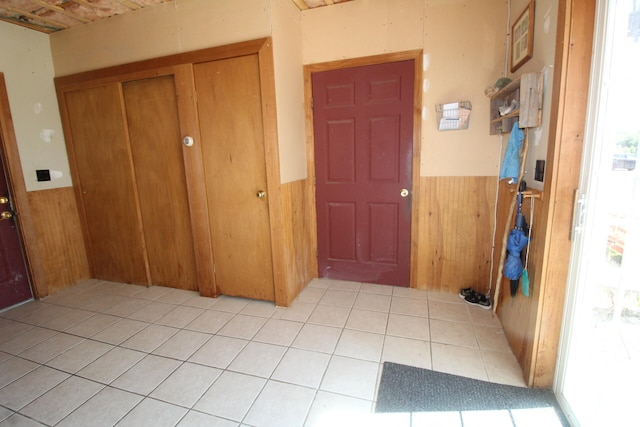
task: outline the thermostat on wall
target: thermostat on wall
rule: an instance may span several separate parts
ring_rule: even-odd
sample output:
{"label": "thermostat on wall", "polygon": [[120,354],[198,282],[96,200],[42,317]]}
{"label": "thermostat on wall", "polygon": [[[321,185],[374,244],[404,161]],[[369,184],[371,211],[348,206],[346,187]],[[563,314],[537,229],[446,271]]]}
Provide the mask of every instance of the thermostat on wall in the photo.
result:
{"label": "thermostat on wall", "polygon": [[536,162],[534,178],[536,181],[543,182],[544,178],[545,164],[545,160],[537,160]]}

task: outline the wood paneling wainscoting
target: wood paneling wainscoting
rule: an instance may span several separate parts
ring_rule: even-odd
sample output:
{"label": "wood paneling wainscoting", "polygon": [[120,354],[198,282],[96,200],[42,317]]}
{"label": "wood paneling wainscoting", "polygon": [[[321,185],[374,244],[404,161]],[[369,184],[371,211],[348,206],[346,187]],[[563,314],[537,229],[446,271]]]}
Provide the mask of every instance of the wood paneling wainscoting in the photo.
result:
{"label": "wood paneling wainscoting", "polygon": [[496,177],[420,177],[419,234],[418,238],[417,283],[418,288],[435,291],[457,293],[462,287],[471,287],[481,292],[487,292],[490,283],[491,261],[491,251],[494,223],[494,209],[496,197]]}
{"label": "wood paneling wainscoting", "polygon": [[[65,187],[56,189],[37,191],[27,193],[37,237],[37,248],[42,269],[42,276],[36,285],[41,297],[55,293],[91,277],[73,187]],[[287,242],[285,253],[286,281],[279,296],[284,305],[289,305],[295,297],[317,273],[315,250],[309,243],[315,230],[310,216],[311,212],[306,209],[308,196],[306,179],[280,185],[284,229],[282,231],[283,240]]]}
{"label": "wood paneling wainscoting", "polygon": [[284,286],[276,287],[277,300],[287,307],[312,278],[317,277],[317,259],[315,245],[316,236],[314,202],[309,193],[307,180],[299,180],[293,182],[282,184],[280,188],[283,220],[283,229],[281,235],[283,242],[285,266],[287,282]]}
{"label": "wood paneling wainscoting", "polygon": [[34,285],[38,290],[41,297],[54,293],[91,277],[89,266],[86,253],[74,191],[72,187],[27,192],[32,219],[37,237],[37,247],[42,275]]}
{"label": "wood paneling wainscoting", "polygon": [[[515,297],[510,297],[510,281],[501,275],[501,293],[494,296],[498,304],[498,314],[508,341],[514,354],[525,371],[525,380],[528,374],[526,369],[532,365],[532,347],[534,342],[541,290],[541,276],[545,237],[544,200],[535,198],[534,204],[533,223],[531,227],[531,240],[529,244],[529,257],[527,268],[530,284],[530,296],[525,298],[520,287]],[[494,290],[499,271],[500,254],[507,249],[502,244],[503,235],[508,216],[511,199],[515,196],[516,185],[508,185],[505,181],[501,181],[499,188],[499,200],[497,218],[497,231],[495,244],[493,280]],[[530,211],[532,199],[525,197],[522,204],[522,209],[528,224],[532,224]],[[513,228],[515,220],[515,213],[508,226],[509,231]]]}

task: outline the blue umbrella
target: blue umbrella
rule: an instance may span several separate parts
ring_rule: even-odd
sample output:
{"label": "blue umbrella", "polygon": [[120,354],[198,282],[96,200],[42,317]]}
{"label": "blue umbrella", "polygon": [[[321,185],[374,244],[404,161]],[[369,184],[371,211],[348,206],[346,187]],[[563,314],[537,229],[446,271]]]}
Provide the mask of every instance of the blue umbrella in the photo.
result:
{"label": "blue umbrella", "polygon": [[503,271],[505,277],[511,280],[511,297],[515,296],[523,270],[521,258],[521,252],[527,245],[529,240],[524,229],[527,227],[524,215],[520,212],[521,200],[521,193],[518,196],[518,211],[515,223],[515,227],[510,231],[507,242],[507,252],[508,252]]}

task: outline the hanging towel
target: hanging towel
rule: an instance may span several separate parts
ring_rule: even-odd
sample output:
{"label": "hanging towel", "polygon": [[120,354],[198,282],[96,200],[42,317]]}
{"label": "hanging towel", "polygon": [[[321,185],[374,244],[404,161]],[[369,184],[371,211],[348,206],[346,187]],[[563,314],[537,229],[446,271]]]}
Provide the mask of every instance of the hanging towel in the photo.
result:
{"label": "hanging towel", "polygon": [[519,127],[519,123],[517,120],[513,125],[504,157],[500,174],[500,180],[510,178],[517,182],[520,172],[520,153],[524,138],[524,132]]}

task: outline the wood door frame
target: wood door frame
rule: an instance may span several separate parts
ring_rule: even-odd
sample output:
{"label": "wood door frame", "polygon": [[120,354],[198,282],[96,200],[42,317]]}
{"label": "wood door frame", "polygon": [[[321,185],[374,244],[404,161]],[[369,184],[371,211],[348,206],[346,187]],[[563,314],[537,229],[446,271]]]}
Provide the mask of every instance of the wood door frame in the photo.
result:
{"label": "wood door frame", "polygon": [[[410,276],[410,288],[417,288],[419,225],[421,136],[422,114],[422,81],[423,75],[422,66],[423,50],[418,50],[408,51],[332,61],[321,63],[304,65],[304,85],[306,137],[307,171],[308,176],[307,185],[307,192],[309,204],[307,208],[311,213],[310,218],[313,231],[311,243],[316,254],[318,245],[317,238],[317,217],[315,187],[315,145],[313,119],[312,90],[312,73],[371,65],[410,60],[414,60],[413,134],[411,206]],[[313,261],[313,270],[318,274],[317,255]]]}
{"label": "wood door frame", "polygon": [[[275,83],[272,41],[269,37],[157,58],[54,78],[61,113],[74,188],[78,197],[78,175],[71,134],[69,130],[64,101],[64,92],[103,84],[118,83],[173,73],[177,90],[190,94],[187,98],[179,95],[178,100],[181,129],[184,135],[192,135],[197,142],[200,137],[192,64],[248,55],[257,54],[259,59],[265,153],[267,172],[267,187],[271,236],[272,258],[276,291],[276,304],[284,305],[288,302],[279,295],[287,294],[279,291],[278,287],[287,284],[287,271],[284,246],[285,240],[282,233],[284,222],[281,204],[280,173],[275,95]],[[199,238],[194,239],[199,290],[200,295],[214,297],[218,295],[213,268],[213,248],[210,236],[205,184],[201,178],[204,168],[202,154],[199,144],[183,149],[193,234]],[[86,236],[86,221],[81,221]]]}
{"label": "wood door frame", "polygon": [[591,76],[591,65],[597,4],[596,0],[560,0],[558,8],[558,27],[556,39],[548,150],[544,191],[542,227],[545,231],[545,243],[541,251],[542,266],[539,279],[533,284],[540,286],[538,304],[533,325],[535,329],[527,339],[531,344],[531,358],[524,365],[526,383],[532,387],[551,387],[554,379],[563,318],[572,242],[568,237],[572,224],[574,191],[579,188]]}
{"label": "wood door frame", "polygon": [[[539,232],[537,243],[531,247],[531,259],[535,263],[536,274],[531,274],[531,296],[512,303],[498,305],[498,317],[503,325],[510,325],[504,328],[505,335],[523,371],[525,383],[530,387],[545,388],[553,386],[562,327],[572,243],[569,238],[572,223],[574,192],[579,186],[589,90],[596,9],[596,0],[559,0],[553,74],[548,84],[552,84],[546,169],[541,203],[536,203],[536,224],[532,230]],[[510,298],[507,286],[495,298]]]}
{"label": "wood door frame", "polygon": [[0,72],[0,122],[1,144],[0,149],[2,153],[8,184],[12,197],[12,205],[15,211],[19,215],[19,219],[16,223],[24,253],[26,268],[34,298],[40,298],[48,295],[48,288],[44,280],[44,269],[39,254],[36,232],[32,216],[16,139],[5,81],[4,74]]}

